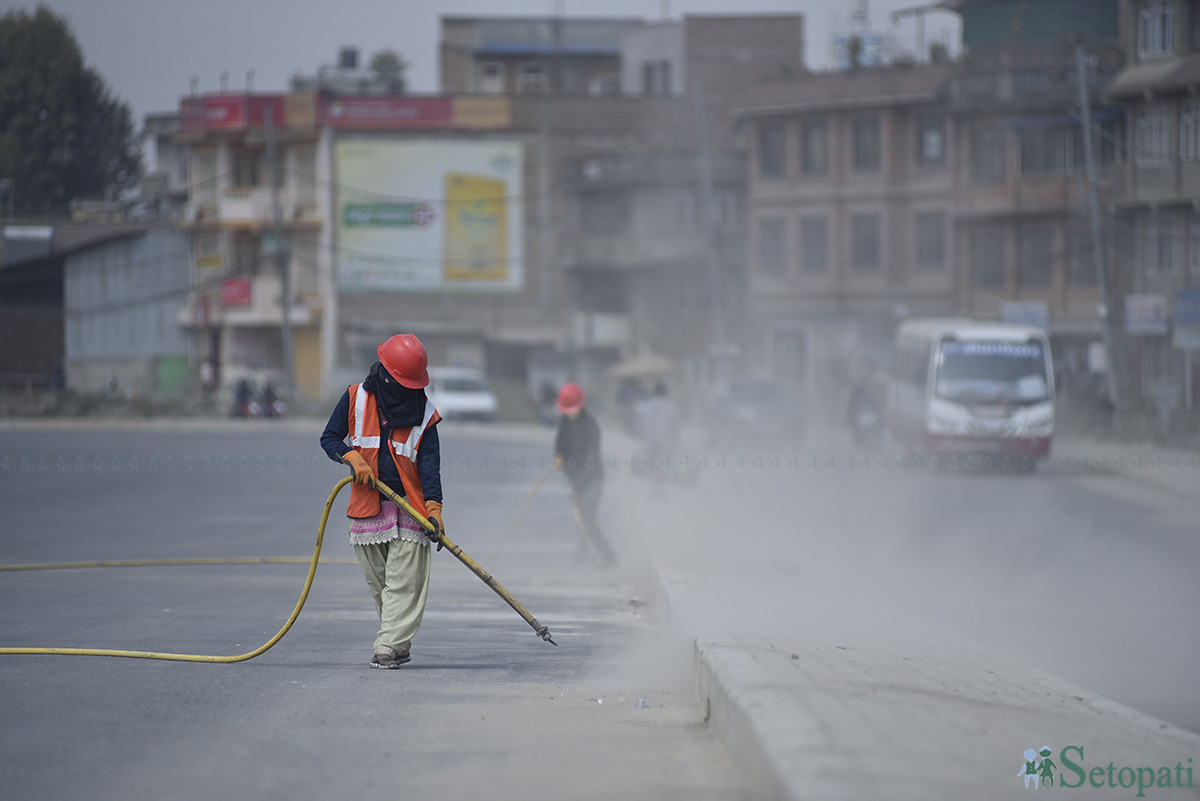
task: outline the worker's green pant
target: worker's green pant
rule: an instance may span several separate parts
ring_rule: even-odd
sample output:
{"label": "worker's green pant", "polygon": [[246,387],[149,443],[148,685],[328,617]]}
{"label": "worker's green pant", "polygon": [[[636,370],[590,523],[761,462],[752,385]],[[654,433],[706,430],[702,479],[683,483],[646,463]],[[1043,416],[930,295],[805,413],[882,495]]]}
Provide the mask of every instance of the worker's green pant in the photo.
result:
{"label": "worker's green pant", "polygon": [[400,655],[408,654],[413,636],[420,627],[426,603],[431,560],[431,547],[396,538],[388,543],[369,545],[354,545],[355,551],[374,601],[381,623],[374,645],[391,647]]}

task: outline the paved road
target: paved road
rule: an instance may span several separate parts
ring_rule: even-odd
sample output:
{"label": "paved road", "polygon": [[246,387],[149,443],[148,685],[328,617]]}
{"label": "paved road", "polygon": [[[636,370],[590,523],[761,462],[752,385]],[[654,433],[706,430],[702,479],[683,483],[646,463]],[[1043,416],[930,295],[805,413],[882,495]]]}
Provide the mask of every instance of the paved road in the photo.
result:
{"label": "paved road", "polygon": [[[274,649],[252,661],[229,665],[68,656],[0,656],[0,788],[13,799],[307,799],[393,797],[528,799],[653,798],[724,799],[742,797],[738,775],[704,722],[692,685],[689,644],[666,637],[642,584],[644,563],[632,557],[621,570],[599,573],[581,565],[563,485],[549,480],[527,510],[525,525],[486,566],[553,633],[559,648],[546,644],[495,595],[444,552],[437,557],[429,609],[410,664],[395,672],[366,668],[376,622],[357,565],[322,564],[300,621]],[[295,424],[274,428],[253,423],[231,434],[226,423],[204,431],[4,430],[0,439],[0,564],[182,557],[308,556],[324,498],[343,472],[319,453],[316,432]],[[115,568],[0,573],[3,645],[108,648],[223,654],[250,651],[271,636],[291,611],[304,579],[305,565],[288,564]],[[547,463],[548,432],[449,431],[445,438],[446,520],[456,541],[476,559],[491,557],[517,507]],[[352,555],[335,514],[325,554],[343,559]]]}
{"label": "paved road", "polygon": [[[1028,746],[1085,744],[1090,758],[1154,766],[1198,756],[1197,738],[1109,699],[1194,731],[1200,728],[1200,644],[1189,618],[1198,605],[1195,464],[1062,442],[1052,463],[1033,477],[938,471],[885,454],[861,455],[826,442],[801,452],[768,443],[745,455],[698,450],[684,482],[651,480],[639,471],[631,442],[608,436],[612,455],[606,529],[626,561],[620,571],[599,576],[579,568],[561,486],[550,482],[528,510],[525,527],[488,565],[571,648],[553,653],[471,578],[445,565],[408,681],[398,722],[363,724],[364,709],[378,707],[377,684],[354,654],[372,629],[353,567],[330,566],[319,575],[313,609],[283,644],[241,673],[120,667],[114,659],[84,669],[42,660],[12,680],[31,691],[6,700],[5,719],[22,722],[4,740],[11,766],[38,765],[34,781],[99,773],[114,797],[145,773],[158,784],[228,770],[227,794],[249,786],[259,798],[282,787],[290,798],[312,788],[371,789],[402,775],[417,789],[467,794],[597,797],[590,785],[636,797],[1001,798],[1022,787],[1014,769]],[[183,458],[145,438],[130,453],[121,434],[95,457],[75,439],[60,447],[24,432],[6,432],[1,442],[26,458],[0,456],[5,478],[5,548],[15,558],[58,551],[59,558],[110,557],[110,540],[61,535],[85,507],[88,519],[147,556],[211,551],[217,535],[222,553],[291,552],[314,511],[293,511],[294,499],[323,495],[340,470],[310,459],[308,432],[285,447],[252,433],[229,462],[230,439],[201,436]],[[103,607],[88,586],[43,589],[40,580],[13,593],[22,603],[53,610],[70,632],[188,637],[227,653],[287,613],[295,572],[265,595],[262,567],[215,582],[197,577],[186,606],[171,603],[177,580],[130,579],[129,596],[146,602],[145,613],[126,619],[129,600]],[[447,471],[459,475],[451,531],[471,554],[491,554],[521,497],[547,464],[548,433],[497,429],[477,443],[466,429],[447,450]],[[43,756],[63,729],[62,686],[89,688],[66,698],[72,710],[112,697],[108,711],[76,713],[85,723],[67,744],[84,767],[68,775]],[[59,506],[31,503],[50,487],[48,475],[75,489]],[[133,483],[151,500],[108,505],[93,501]],[[655,624],[649,588],[658,585],[669,600],[670,626]],[[179,623],[180,611],[225,602],[233,607]],[[696,645],[701,710],[689,686],[691,641]],[[229,482],[219,505],[195,488],[210,481]],[[285,501],[264,511],[247,486]],[[386,754],[363,729],[383,725]],[[926,765],[931,752],[945,767],[932,776]],[[447,773],[454,749],[468,757]],[[726,750],[714,748],[710,728],[721,734]],[[407,746],[416,731],[437,733]],[[200,677],[239,676],[205,685]]]}

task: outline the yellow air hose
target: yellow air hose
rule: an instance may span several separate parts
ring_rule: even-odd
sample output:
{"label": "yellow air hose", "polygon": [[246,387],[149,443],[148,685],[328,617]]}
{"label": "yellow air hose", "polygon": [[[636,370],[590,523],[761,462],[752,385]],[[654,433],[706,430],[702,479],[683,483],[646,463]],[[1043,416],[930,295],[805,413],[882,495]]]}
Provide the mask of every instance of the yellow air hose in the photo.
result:
{"label": "yellow air hose", "polygon": [[[342,479],[335,485],[326,502],[321,517],[313,553],[302,592],[289,618],[272,638],[255,650],[235,655],[205,655],[105,649],[15,647],[0,647],[0,654],[80,655],[121,657],[190,662],[229,663],[245,661],[263,654],[281,640],[297,619],[305,603],[314,578],[322,547],[326,525],[334,500],[343,487],[352,481],[351,476]],[[45,569],[56,567],[112,566],[160,564],[212,564],[232,562],[259,563],[288,561],[292,560],[264,558],[252,558],[245,560],[185,560],[181,559],[91,563],[75,563],[63,565],[33,565],[9,567],[3,569]]]}

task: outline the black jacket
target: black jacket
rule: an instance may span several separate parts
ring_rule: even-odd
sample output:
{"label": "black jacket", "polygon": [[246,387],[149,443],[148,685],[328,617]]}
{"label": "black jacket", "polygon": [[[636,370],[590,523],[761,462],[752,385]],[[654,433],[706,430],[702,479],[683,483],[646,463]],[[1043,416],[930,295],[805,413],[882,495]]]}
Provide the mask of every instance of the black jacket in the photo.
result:
{"label": "black jacket", "polygon": [[600,430],[596,421],[585,408],[581,410],[574,420],[564,415],[560,420],[555,439],[555,456],[562,456],[564,463],[564,471],[571,485],[577,489],[588,484],[603,481],[603,468],[600,450]]}

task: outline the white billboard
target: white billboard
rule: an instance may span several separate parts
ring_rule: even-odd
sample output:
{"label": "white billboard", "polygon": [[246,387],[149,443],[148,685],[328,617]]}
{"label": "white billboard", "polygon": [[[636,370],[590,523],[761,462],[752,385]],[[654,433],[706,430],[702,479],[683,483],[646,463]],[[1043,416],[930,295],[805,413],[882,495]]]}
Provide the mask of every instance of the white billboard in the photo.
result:
{"label": "white billboard", "polygon": [[502,141],[347,141],[335,146],[338,287],[345,290],[440,291],[508,291],[521,289],[523,278],[523,171],[521,143]]}

